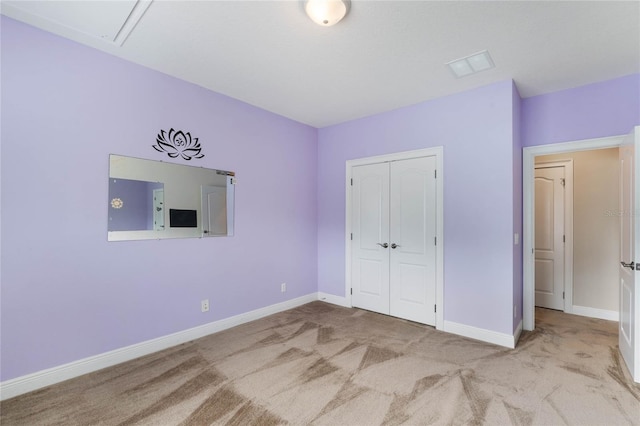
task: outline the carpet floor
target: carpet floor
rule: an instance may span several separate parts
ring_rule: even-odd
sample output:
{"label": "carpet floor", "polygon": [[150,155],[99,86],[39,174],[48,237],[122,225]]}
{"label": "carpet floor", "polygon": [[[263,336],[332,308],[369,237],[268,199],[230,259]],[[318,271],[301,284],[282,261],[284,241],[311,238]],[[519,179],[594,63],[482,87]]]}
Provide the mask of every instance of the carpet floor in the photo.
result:
{"label": "carpet floor", "polygon": [[523,332],[516,349],[512,350],[437,331],[430,327],[357,309],[344,308],[318,301],[128,362],[1,402],[0,424],[5,425],[271,425],[426,425],[431,424],[464,425],[640,425],[640,386],[633,383],[617,351],[617,323],[580,317],[537,308],[535,332]]}

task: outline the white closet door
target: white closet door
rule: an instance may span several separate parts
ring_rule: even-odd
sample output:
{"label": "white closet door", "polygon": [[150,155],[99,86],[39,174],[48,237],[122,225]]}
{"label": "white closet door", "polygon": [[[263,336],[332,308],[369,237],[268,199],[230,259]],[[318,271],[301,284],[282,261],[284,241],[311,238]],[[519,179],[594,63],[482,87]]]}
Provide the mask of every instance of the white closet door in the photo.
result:
{"label": "white closet door", "polygon": [[352,276],[352,302],[353,306],[389,315],[389,178],[389,170],[388,163],[380,163],[353,167],[352,172],[353,183],[352,190],[352,262],[351,266]]}
{"label": "white closet door", "polygon": [[424,157],[392,162],[390,176],[390,315],[426,324],[435,325],[436,285],[436,181],[435,173],[436,167],[436,157]]}

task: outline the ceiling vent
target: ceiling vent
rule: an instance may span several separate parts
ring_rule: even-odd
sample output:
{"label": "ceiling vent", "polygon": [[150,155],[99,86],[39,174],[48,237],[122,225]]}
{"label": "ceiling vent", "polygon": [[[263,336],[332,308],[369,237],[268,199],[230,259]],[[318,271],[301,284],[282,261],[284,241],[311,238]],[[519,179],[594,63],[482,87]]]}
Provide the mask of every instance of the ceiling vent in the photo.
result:
{"label": "ceiling vent", "polygon": [[483,50],[483,51],[446,63],[457,78],[463,77],[469,75],[495,67],[495,66],[487,50]]}
{"label": "ceiling vent", "polygon": [[21,21],[30,23],[48,31],[65,36],[83,34],[121,46],[139,21],[153,0],[90,1],[16,1],[6,0],[1,3],[2,14]]}

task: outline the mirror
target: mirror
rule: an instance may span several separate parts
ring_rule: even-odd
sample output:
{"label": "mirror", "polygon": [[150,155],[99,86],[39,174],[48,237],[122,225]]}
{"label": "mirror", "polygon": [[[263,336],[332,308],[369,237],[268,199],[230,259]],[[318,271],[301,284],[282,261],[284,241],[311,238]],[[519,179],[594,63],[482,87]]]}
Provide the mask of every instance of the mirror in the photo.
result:
{"label": "mirror", "polygon": [[[160,182],[151,182],[129,179],[109,178],[109,198],[110,202],[108,231],[164,230],[163,206],[164,184]],[[124,206],[124,200],[128,202]]]}
{"label": "mirror", "polygon": [[234,198],[235,174],[231,172],[122,156],[110,154],[108,200],[108,241],[115,241],[175,238],[230,236],[234,233]]}

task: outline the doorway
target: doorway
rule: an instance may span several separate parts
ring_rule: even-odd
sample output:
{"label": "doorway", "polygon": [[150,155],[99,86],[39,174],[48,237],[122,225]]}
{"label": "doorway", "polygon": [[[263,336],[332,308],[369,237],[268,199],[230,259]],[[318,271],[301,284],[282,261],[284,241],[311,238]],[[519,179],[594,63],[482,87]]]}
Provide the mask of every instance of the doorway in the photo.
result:
{"label": "doorway", "polygon": [[164,207],[164,188],[159,188],[157,189],[153,189],[153,230],[156,231],[165,230],[164,218],[165,214]]}
{"label": "doorway", "polygon": [[[524,282],[523,301],[523,330],[531,330],[535,328],[535,211],[535,159],[539,156],[554,154],[564,154],[568,153],[619,147],[623,140],[623,136],[585,140],[581,141],[524,148],[523,153],[523,278]],[[571,313],[586,315],[586,312],[576,312],[571,300]],[[598,212],[603,215],[607,212]]]}
{"label": "doorway", "polygon": [[203,237],[225,236],[228,234],[227,219],[227,191],[226,187],[203,185],[201,187],[202,227]]}
{"label": "doorway", "polygon": [[346,161],[346,172],[346,292],[349,306],[354,306],[443,328],[443,185],[442,148],[440,147]]}
{"label": "doorway", "polygon": [[[535,264],[536,306],[554,309],[569,313],[596,318],[617,321],[619,317],[618,254],[620,242],[619,217],[616,213],[619,206],[619,147],[548,155],[536,157],[535,198]],[[555,211],[556,217],[549,217],[551,206]],[[560,212],[565,209],[564,217]],[[555,233],[550,233],[550,226]],[[547,200],[550,196],[555,199]]]}

